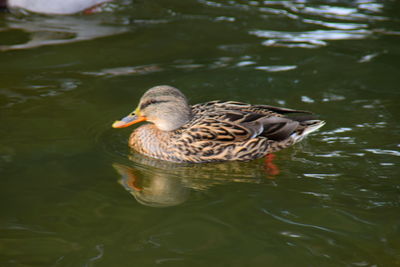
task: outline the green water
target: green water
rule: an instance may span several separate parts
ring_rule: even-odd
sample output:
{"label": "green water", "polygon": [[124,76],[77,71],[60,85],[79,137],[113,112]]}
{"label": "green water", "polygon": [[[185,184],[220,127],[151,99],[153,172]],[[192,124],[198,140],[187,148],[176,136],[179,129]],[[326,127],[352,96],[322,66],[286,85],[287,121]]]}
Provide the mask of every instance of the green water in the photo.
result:
{"label": "green water", "polygon": [[[400,110],[400,5],[395,1],[247,1],[164,0],[160,1],[118,1],[106,12],[88,16],[46,16],[30,14],[0,14],[0,266],[400,266],[400,128],[399,124]],[[276,154],[275,162],[281,174],[270,177],[263,160],[241,163],[178,165],[147,159],[129,151],[126,142],[132,128],[112,130],[112,122],[131,112],[146,89],[159,84],[168,84],[180,88],[193,103],[217,99],[269,104],[317,112],[328,124],[299,144]]]}

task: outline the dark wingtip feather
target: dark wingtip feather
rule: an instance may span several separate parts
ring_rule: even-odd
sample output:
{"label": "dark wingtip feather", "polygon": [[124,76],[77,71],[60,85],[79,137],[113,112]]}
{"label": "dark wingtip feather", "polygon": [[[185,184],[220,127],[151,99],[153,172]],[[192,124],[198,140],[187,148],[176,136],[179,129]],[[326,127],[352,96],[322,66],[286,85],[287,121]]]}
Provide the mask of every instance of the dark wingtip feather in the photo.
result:
{"label": "dark wingtip feather", "polygon": [[267,105],[255,105],[254,107],[263,109],[267,109],[280,114],[300,113],[312,114],[312,112],[303,110],[297,110],[286,108],[273,106]]}

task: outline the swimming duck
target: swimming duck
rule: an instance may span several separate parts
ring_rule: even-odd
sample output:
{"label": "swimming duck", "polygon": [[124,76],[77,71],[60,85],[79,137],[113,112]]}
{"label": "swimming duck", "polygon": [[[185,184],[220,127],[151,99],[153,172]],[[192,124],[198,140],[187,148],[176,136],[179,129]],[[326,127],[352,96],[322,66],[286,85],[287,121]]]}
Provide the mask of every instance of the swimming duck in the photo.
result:
{"label": "swimming duck", "polygon": [[150,122],[137,128],[132,133],[129,139],[129,146],[140,153],[155,158],[175,162],[186,162],[197,163],[227,161],[247,161],[263,157],[269,154],[290,146],[300,141],[307,135],[323,126],[326,122],[307,116],[290,117],[287,115],[297,113],[310,114],[310,112],[266,105],[253,105],[232,101],[212,101],[191,106],[182,92],[171,86],[164,85],[151,88],[142,96],[137,109],[121,120],[115,121],[112,127],[121,128],[145,121]]}
{"label": "swimming duck", "polygon": [[72,14],[87,10],[103,3],[111,1],[112,0],[49,0],[0,0],[0,9],[12,8],[21,8],[27,10],[31,12],[47,14],[57,14],[61,15]]}

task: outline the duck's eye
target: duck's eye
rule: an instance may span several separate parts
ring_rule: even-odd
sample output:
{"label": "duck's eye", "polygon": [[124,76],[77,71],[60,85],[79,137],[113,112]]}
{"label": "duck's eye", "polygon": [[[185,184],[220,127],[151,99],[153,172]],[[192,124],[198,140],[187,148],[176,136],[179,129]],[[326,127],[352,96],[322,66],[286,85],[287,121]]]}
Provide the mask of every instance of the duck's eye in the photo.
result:
{"label": "duck's eye", "polygon": [[140,105],[140,109],[142,110],[150,105],[161,103],[170,102],[169,100],[149,100],[145,102]]}

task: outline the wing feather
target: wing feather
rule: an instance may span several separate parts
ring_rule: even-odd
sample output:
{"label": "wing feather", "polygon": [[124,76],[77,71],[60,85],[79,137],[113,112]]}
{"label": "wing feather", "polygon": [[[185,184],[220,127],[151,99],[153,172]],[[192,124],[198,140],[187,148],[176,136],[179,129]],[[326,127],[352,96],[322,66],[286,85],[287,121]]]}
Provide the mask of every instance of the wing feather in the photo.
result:
{"label": "wing feather", "polygon": [[299,125],[298,121],[286,117],[285,114],[298,113],[311,113],[306,111],[290,109],[265,105],[252,105],[244,103],[231,101],[226,102],[220,101],[212,101],[206,103],[194,105],[192,110],[196,119],[191,123],[186,132],[189,133],[194,140],[206,140],[224,142],[232,142],[245,141],[252,138],[261,137],[277,141],[286,139],[295,132]]}

